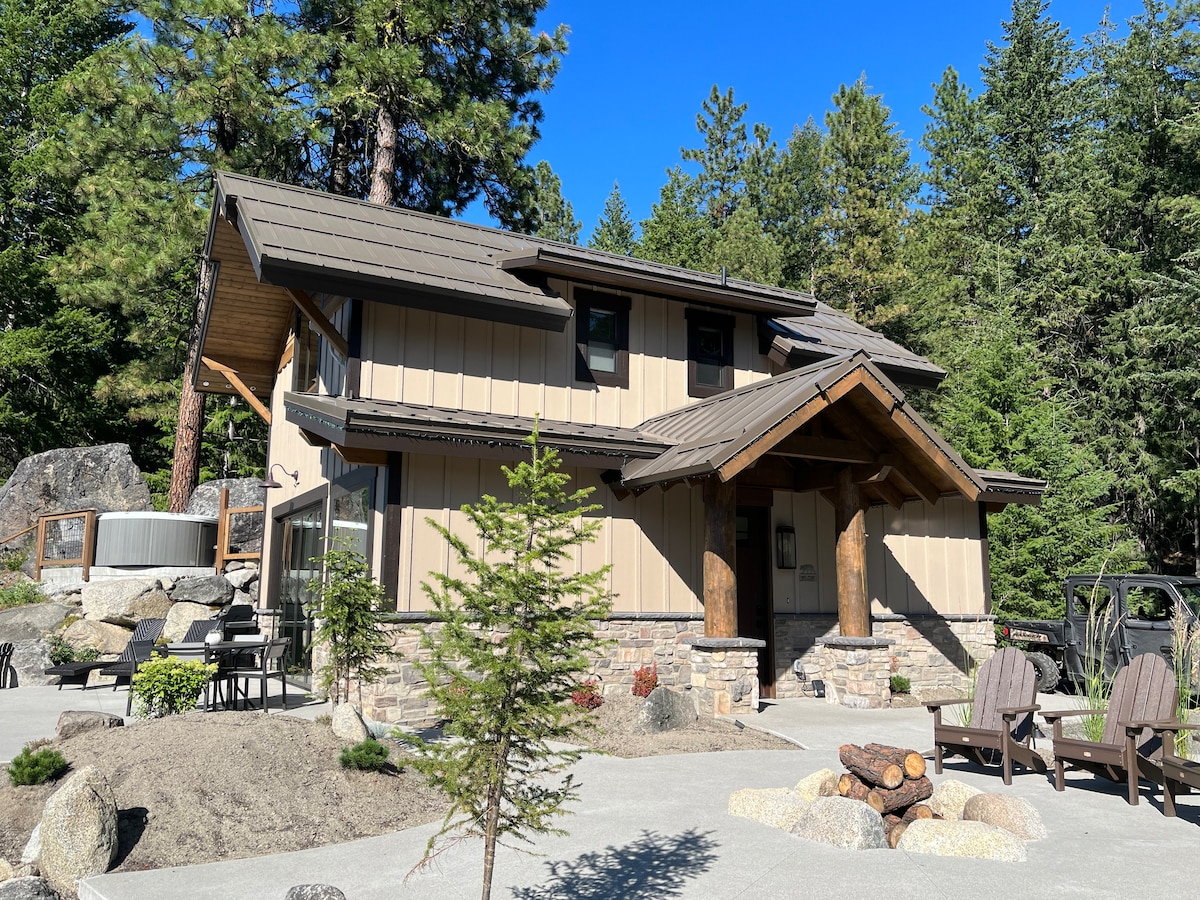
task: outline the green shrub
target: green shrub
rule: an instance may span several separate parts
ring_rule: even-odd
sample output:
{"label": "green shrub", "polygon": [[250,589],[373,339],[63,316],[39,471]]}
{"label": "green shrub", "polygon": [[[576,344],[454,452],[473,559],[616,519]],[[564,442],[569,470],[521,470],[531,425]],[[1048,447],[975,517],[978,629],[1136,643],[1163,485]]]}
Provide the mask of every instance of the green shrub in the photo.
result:
{"label": "green shrub", "polygon": [[898,675],[893,675],[890,679],[890,688],[893,693],[906,694],[910,692],[911,686],[910,680],[906,677]]}
{"label": "green shrub", "polygon": [[652,667],[641,667],[635,671],[632,692],[635,696],[646,698],[658,685],[657,666],[655,662]]}
{"label": "green shrub", "polygon": [[186,712],[194,708],[201,693],[218,668],[215,664],[206,664],[195,660],[187,661],[171,658],[158,658],[142,663],[132,678],[131,690],[137,702],[136,714],[143,717],[154,718]]}
{"label": "green shrub", "polygon": [[594,710],[603,705],[604,700],[599,691],[597,681],[589,680],[582,683],[571,695],[571,702],[576,706],[588,710]]}
{"label": "green shrub", "polygon": [[58,777],[68,769],[68,765],[59,751],[48,749],[40,749],[32,753],[30,747],[26,746],[11,762],[8,767],[8,778],[14,786],[42,784]]}
{"label": "green shrub", "polygon": [[27,551],[13,551],[3,555],[3,564],[5,569],[14,572],[19,571],[28,559],[29,555]]}
{"label": "green shrub", "polygon": [[0,589],[0,609],[5,609],[44,602],[46,598],[33,582],[20,582],[7,588]]}
{"label": "green shrub", "polygon": [[61,665],[72,662],[91,662],[97,660],[101,654],[98,649],[88,647],[76,648],[58,636],[50,637],[48,655],[52,665]]}
{"label": "green shrub", "polygon": [[342,767],[368,771],[381,771],[388,762],[389,751],[387,747],[373,739],[369,738],[359,743],[343,750],[339,757],[339,762]]}

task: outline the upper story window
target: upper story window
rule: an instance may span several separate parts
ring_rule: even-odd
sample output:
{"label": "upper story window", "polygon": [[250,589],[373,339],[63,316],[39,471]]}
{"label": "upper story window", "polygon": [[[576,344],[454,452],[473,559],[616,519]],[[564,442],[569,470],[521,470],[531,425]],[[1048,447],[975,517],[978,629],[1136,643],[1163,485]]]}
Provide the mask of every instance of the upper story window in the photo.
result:
{"label": "upper story window", "polygon": [[296,309],[293,329],[293,365],[292,390],[299,393],[317,393],[319,388],[319,376],[320,336],[303,313]]}
{"label": "upper story window", "polygon": [[606,386],[628,387],[629,314],[632,300],[628,297],[577,289],[574,293],[576,304],[576,339],[578,351],[576,359],[576,379]]}
{"label": "upper story window", "polygon": [[707,397],[733,388],[733,341],[734,317],[690,308],[685,311],[688,327],[688,394],[692,397]]}

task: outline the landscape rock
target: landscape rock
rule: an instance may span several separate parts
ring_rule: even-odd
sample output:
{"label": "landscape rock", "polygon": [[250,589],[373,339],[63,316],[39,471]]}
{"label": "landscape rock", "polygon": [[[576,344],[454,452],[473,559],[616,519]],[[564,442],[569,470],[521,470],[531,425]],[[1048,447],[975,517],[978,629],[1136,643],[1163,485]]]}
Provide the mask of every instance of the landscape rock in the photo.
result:
{"label": "landscape rock", "polygon": [[976,821],[958,821],[926,819],[918,819],[910,822],[901,837],[896,849],[911,852],[950,857],[960,857],[1015,862],[1025,861],[1027,853],[1024,842],[1014,834],[999,827]]}
{"label": "landscape rock", "polygon": [[257,581],[259,577],[259,569],[250,567],[245,567],[235,570],[226,572],[224,577],[234,586],[235,590],[246,591],[249,585]]}
{"label": "landscape rock", "polygon": [[[55,449],[20,460],[7,482],[0,489],[0,537],[13,534],[35,523],[39,515],[94,508],[100,512],[137,510],[147,511],[152,509],[150,493],[140,471],[133,461],[128,444],[110,444],[95,447]],[[7,544],[12,549],[32,546],[33,537],[32,533]]]}
{"label": "landscape rock", "polygon": [[55,683],[56,677],[44,675],[44,670],[51,665],[49,654],[49,644],[47,640],[35,639],[15,641],[13,655],[9,663],[17,674],[17,686],[49,685]]}
{"label": "landscape rock", "polygon": [[41,602],[0,611],[0,642],[11,642],[41,638],[55,631],[67,616],[75,612],[74,608],[59,603]]}
{"label": "landscape rock", "polygon": [[633,729],[635,733],[659,733],[674,730],[694,723],[698,717],[695,701],[690,693],[673,691],[669,688],[660,686],[654,689],[646,698],[640,709]]}
{"label": "landscape rock", "polygon": [[10,863],[5,858],[0,858],[0,883],[11,879],[15,877],[15,871]]}
{"label": "landscape rock", "polygon": [[181,578],[174,585],[170,594],[171,600],[177,603],[183,602],[213,606],[223,606],[233,598],[234,586],[223,576],[211,575]]}
{"label": "landscape rock", "polygon": [[61,741],[90,730],[123,727],[124,721],[121,716],[96,711],[74,710],[69,710],[61,713],[58,719],[55,732],[55,741]]}
{"label": "landscape rock", "polygon": [[833,770],[826,768],[813,773],[799,781],[794,789],[799,796],[810,803],[819,797],[838,795],[837,785],[839,776]]}
{"label": "landscape rock", "polygon": [[334,709],[332,716],[332,731],[340,739],[350,744],[358,744],[371,736],[360,714],[350,703],[340,703]]}
{"label": "landscape rock", "polygon": [[333,886],[325,884],[308,884],[294,886],[288,890],[284,900],[346,900],[345,894],[339,889]]}
{"label": "landscape rock", "polygon": [[932,796],[925,802],[930,808],[933,813],[947,820],[956,820],[962,818],[963,809],[968,799],[983,792],[979,789],[954,779],[947,779],[936,784]]}
{"label": "landscape rock", "polygon": [[61,900],[60,896],[43,878],[28,876],[0,882],[0,900]]}
{"label": "landscape rock", "polygon": [[41,845],[38,863],[41,872],[51,886],[62,893],[74,893],[78,879],[106,872],[116,856],[118,843],[118,812],[113,792],[97,766],[85,766],[73,775],[47,800],[40,823]]}
{"label": "landscape rock", "polygon": [[98,650],[102,654],[119,654],[124,650],[132,635],[132,630],[120,626],[84,618],[71,624],[62,634],[62,639],[77,649],[90,648]]}
{"label": "landscape rock", "polygon": [[166,622],[161,636],[169,643],[179,641],[184,637],[193,621],[214,618],[218,613],[219,609],[196,603],[184,602],[174,602],[166,617]]}
{"label": "landscape rock", "polygon": [[157,578],[122,578],[118,579],[91,582],[85,585],[81,592],[81,605],[86,618],[132,628],[143,618],[165,618],[171,607],[171,600],[161,588]]}
{"label": "landscape rock", "polygon": [[787,788],[773,789],[745,789],[733,792],[729,797],[728,811],[730,815],[747,818],[768,826],[790,831],[795,827],[803,815],[809,810],[810,804],[795,791]]}
{"label": "landscape rock", "polygon": [[31,866],[36,865],[41,849],[41,827],[40,822],[34,828],[22,851],[21,860],[22,865],[27,865]]}
{"label": "landscape rock", "polygon": [[[261,487],[261,480],[256,478],[241,479],[219,479],[206,482],[198,486],[190,498],[186,512],[190,515],[217,517],[221,488],[230,488],[229,504],[231,508],[265,505],[265,488]],[[230,540],[232,552],[254,552],[262,549],[263,518],[261,514],[240,514],[232,517]]]}
{"label": "landscape rock", "polygon": [[961,815],[964,820],[977,821],[1000,827],[1025,840],[1037,840],[1047,837],[1047,831],[1039,811],[1028,801],[1019,797],[997,793],[982,793],[968,798]]}
{"label": "landscape rock", "polygon": [[792,833],[802,838],[848,849],[864,850],[887,848],[887,843],[882,818],[874,809],[862,802],[839,796],[817,798],[793,828]]}

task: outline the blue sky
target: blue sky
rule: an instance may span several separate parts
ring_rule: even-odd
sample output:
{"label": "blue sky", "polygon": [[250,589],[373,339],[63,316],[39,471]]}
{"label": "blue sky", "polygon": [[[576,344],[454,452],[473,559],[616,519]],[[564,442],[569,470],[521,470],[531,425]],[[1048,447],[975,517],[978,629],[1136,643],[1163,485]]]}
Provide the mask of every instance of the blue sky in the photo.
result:
{"label": "blue sky", "polygon": [[[901,132],[915,145],[926,123],[920,108],[932,100],[932,86],[950,65],[976,90],[988,40],[999,43],[1011,3],[994,0],[934,0],[834,3],[806,0],[689,0],[551,0],[541,20],[548,29],[560,21],[571,27],[570,48],[552,91],[545,98],[541,141],[532,149],[530,163],[546,158],[562,179],[564,193],[583,224],[582,241],[591,233],[614,181],[618,181],[635,221],[647,217],[664,181],[666,169],[680,162],[679,148],[699,146],[694,120],[714,84],[734,88],[736,101],[749,104],[745,121],[767,123],[779,143],[811,116],[820,124],[836,90],[865,72],[873,92],[881,94]],[[1106,9],[1122,36],[1126,19],[1142,12],[1141,0],[1051,0],[1049,14],[1064,25],[1076,41],[1095,31]]]}

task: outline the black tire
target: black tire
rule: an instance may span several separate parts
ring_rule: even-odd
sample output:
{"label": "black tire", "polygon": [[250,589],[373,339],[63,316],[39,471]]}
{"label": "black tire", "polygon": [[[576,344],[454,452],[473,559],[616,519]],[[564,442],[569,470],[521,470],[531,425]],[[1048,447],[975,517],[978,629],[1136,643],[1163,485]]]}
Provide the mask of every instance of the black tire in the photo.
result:
{"label": "black tire", "polygon": [[1048,655],[1038,652],[1026,652],[1026,657],[1033,665],[1037,673],[1038,685],[1038,692],[1048,693],[1054,691],[1060,683],[1060,673],[1057,663]]}

